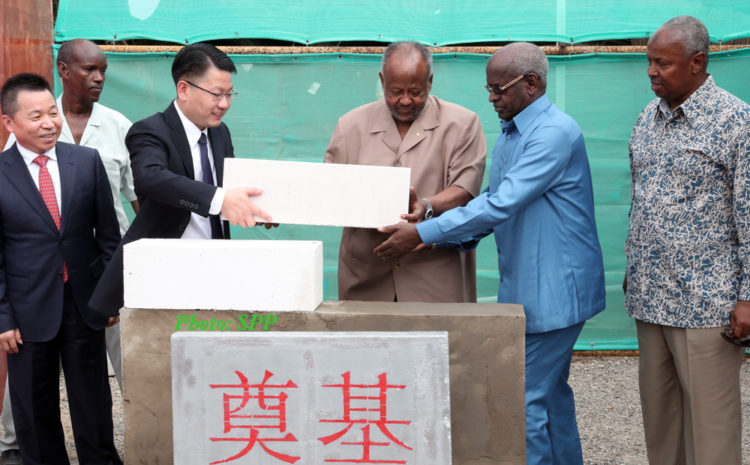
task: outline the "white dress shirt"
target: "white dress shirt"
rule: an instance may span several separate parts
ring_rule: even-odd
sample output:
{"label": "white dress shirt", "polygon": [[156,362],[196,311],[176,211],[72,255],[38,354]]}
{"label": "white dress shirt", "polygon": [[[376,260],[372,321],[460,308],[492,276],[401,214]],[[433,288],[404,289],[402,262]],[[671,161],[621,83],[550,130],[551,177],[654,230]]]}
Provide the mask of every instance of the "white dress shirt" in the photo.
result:
{"label": "white dress shirt", "polygon": [[[203,172],[200,155],[200,150],[198,142],[201,134],[206,134],[208,156],[211,167],[214,185],[216,185],[216,175],[212,151],[207,129],[201,130],[190,120],[184,115],[176,101],[173,103],[181,120],[191,151],[195,180],[202,181],[203,176]],[[204,217],[196,213],[191,213],[191,218],[181,238],[186,239],[211,239],[212,236],[211,231],[210,221],[208,217]],[[211,202],[209,214],[216,215],[220,213],[224,198],[224,189],[219,187],[216,192]]]}
{"label": "white dress shirt", "polygon": [[[56,199],[61,220],[62,220],[61,195],[61,184],[57,159],[56,154],[55,147],[53,147],[43,154],[49,157],[46,166],[52,180],[55,192]],[[33,161],[40,155],[29,150],[17,143],[17,148],[24,160],[31,176],[38,190],[39,188],[39,178],[40,166]]]}

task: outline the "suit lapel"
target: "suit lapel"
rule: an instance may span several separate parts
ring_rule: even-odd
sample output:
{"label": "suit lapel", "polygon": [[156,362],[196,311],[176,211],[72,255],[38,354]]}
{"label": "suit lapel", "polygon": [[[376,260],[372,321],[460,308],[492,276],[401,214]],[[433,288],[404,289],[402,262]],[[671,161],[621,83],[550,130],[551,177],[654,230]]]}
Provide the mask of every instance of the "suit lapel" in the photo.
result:
{"label": "suit lapel", "polygon": [[29,204],[52,229],[57,233],[57,228],[47,207],[44,202],[38,189],[35,184],[21,155],[14,144],[10,149],[3,154],[2,161],[6,166],[7,170],[3,170],[9,183],[13,185],[16,189]]}
{"label": "suit lapel", "polygon": [[59,174],[60,174],[61,206],[62,210],[60,214],[61,218],[61,232],[65,231],[65,227],[68,222],[69,213],[71,212],[72,202],[72,198],[75,191],[77,169],[76,168],[76,161],[69,146],[57,143],[56,150]]}
{"label": "suit lapel", "polygon": [[437,112],[437,108],[432,96],[430,96],[418,118],[414,121],[405,136],[402,140],[392,116],[384,101],[375,118],[370,131],[374,133],[380,132],[382,141],[396,156],[395,161],[400,160],[403,155],[424,140],[433,129],[439,125]]}
{"label": "suit lapel", "polygon": [[381,133],[381,139],[386,147],[388,147],[396,157],[399,151],[399,147],[402,141],[392,116],[386,105],[384,100],[381,100],[376,116],[373,118],[373,122],[369,132],[374,133]]}
{"label": "suit lapel", "polygon": [[185,131],[177,111],[174,107],[174,100],[164,112],[166,123],[171,128],[170,135],[187,174],[191,179],[195,179],[191,148],[190,148]]}
{"label": "suit lapel", "polygon": [[209,128],[208,131],[212,152],[216,175],[217,185],[221,187],[223,184],[223,163],[226,155],[225,142],[218,134],[218,131],[214,128]]}

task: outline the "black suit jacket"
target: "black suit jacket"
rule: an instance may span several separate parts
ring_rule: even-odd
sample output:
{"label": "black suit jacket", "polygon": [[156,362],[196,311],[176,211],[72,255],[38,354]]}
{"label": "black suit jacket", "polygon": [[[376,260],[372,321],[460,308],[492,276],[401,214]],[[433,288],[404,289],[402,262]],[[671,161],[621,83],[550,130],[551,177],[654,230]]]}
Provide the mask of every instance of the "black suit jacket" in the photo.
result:
{"label": "black suit jacket", "polygon": [[[126,137],[126,144],[130,153],[134,184],[140,206],[140,210],[124,237],[93,296],[90,303],[94,309],[108,316],[116,316],[123,305],[123,277],[122,248],[125,244],[143,238],[180,238],[188,225],[192,212],[207,217],[211,203],[217,188],[195,179],[191,150],[183,126],[173,102],[162,112],[133,124]],[[230,133],[223,122],[219,127],[208,129],[218,184],[222,186],[224,158],[234,156]],[[224,221],[224,236],[229,239],[229,223]]]}
{"label": "black suit jacket", "polygon": [[119,228],[113,204],[113,200],[105,169],[96,150],[89,148],[58,142],[56,148],[61,187],[61,230],[57,229],[20,153],[15,144],[0,154],[0,333],[19,327],[23,341],[44,342],[51,340],[58,332],[62,316],[63,298],[63,262],[68,267],[70,290],[83,318],[92,329],[101,329],[107,324],[107,318],[89,309],[88,302],[97,282],[120,240]]}

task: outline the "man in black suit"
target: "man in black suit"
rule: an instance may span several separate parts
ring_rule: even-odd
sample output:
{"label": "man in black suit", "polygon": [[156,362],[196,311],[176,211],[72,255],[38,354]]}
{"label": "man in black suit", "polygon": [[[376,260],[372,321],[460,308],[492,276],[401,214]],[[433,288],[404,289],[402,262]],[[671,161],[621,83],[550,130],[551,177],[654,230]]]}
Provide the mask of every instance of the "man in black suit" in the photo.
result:
{"label": "man in black suit", "polygon": [[[229,223],[245,227],[255,226],[256,215],[270,222],[271,218],[251,201],[250,197],[262,194],[260,189],[245,187],[226,189],[221,188],[224,158],[234,157],[229,129],[221,120],[228,110],[237,93],[233,88],[231,74],[237,72],[234,64],[226,54],[210,44],[200,43],[184,47],[175,57],[172,67],[172,74],[178,96],[165,110],[134,124],[128,133],[126,141],[130,154],[135,188],[140,206],[140,210],[117,250],[90,302],[93,308],[108,316],[117,315],[123,303],[122,245],[143,238],[229,239]],[[220,221],[219,214],[229,221]]]}
{"label": "man in black suit", "polygon": [[21,455],[26,465],[68,464],[59,408],[59,365],[63,366],[79,462],[83,464],[122,464],[113,443],[112,408],[105,350],[104,327],[117,322],[117,318],[106,318],[91,310],[88,301],[120,238],[119,228],[105,169],[96,150],[59,142],[61,119],[49,84],[40,76],[24,73],[9,78],[0,91],[3,125],[16,136],[17,143],[0,155],[0,349],[8,353],[10,393]]}

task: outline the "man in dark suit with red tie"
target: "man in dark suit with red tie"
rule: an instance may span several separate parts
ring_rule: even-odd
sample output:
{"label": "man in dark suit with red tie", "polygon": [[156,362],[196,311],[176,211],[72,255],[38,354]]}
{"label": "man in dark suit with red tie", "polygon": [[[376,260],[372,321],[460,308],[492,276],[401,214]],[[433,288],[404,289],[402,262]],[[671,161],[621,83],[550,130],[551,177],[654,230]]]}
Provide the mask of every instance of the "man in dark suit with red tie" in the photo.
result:
{"label": "man in dark suit with red tie", "polygon": [[49,84],[40,76],[24,73],[9,78],[0,91],[3,125],[16,136],[17,143],[0,155],[0,349],[8,353],[10,393],[21,454],[25,465],[68,464],[59,408],[59,365],[64,370],[78,459],[83,464],[122,464],[114,445],[112,423],[112,404],[108,378],[103,328],[117,322],[117,318],[107,318],[91,310],[87,302],[121,237],[105,169],[96,150],[57,141],[61,126],[61,119]]}

